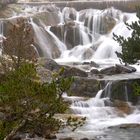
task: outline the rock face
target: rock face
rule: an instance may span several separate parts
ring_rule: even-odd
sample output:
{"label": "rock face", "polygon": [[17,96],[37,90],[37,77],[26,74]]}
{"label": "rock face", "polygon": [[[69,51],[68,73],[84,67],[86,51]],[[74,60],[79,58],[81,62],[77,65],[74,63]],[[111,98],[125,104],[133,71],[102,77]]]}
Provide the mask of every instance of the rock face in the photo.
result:
{"label": "rock face", "polygon": [[127,80],[109,81],[108,84],[106,80],[107,85],[106,83],[103,87],[105,87],[103,92],[102,97],[109,97],[112,101],[117,100],[128,102],[128,101],[134,104],[137,104],[139,102],[140,94],[136,92],[137,88],[137,86],[135,86],[140,84],[140,79],[135,79],[131,80]]}
{"label": "rock face", "polygon": [[74,67],[64,67],[64,71],[63,75],[64,77],[73,76],[86,77],[88,77],[88,74],[86,72]]}
{"label": "rock face", "polygon": [[110,75],[121,74],[129,73],[136,72],[136,69],[134,67],[121,65],[117,64],[114,66],[108,67],[101,70],[100,69],[100,74]]}
{"label": "rock face", "polygon": [[[71,21],[68,22],[64,25],[62,25],[52,26],[50,30],[61,40],[65,40],[64,41],[67,47],[67,49],[72,49],[74,45],[75,46],[78,46],[76,45],[82,44],[82,42],[81,37],[79,33],[80,31],[78,26],[75,22]],[[76,37],[76,41],[75,39]]]}
{"label": "rock face", "polygon": [[92,79],[81,77],[73,77],[75,78],[74,82],[71,87],[70,90],[70,92],[74,95],[78,96],[91,97],[95,97],[99,89],[99,84],[98,80],[94,79]]}
{"label": "rock face", "polygon": [[127,102],[122,101],[118,100],[114,100],[113,102],[113,106],[117,108],[117,109],[123,113],[128,114],[132,113],[132,109]]}

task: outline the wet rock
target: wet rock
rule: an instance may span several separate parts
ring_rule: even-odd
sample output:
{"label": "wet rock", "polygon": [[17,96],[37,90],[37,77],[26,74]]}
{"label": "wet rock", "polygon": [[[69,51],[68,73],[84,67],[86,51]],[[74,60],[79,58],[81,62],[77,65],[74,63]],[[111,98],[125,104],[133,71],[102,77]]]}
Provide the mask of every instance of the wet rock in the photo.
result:
{"label": "wet rock", "polygon": [[138,104],[140,99],[139,100],[140,94],[139,94],[136,93],[136,89],[135,84],[138,85],[140,85],[140,79],[128,79],[126,80],[115,80],[114,82],[114,80],[106,82],[100,82],[101,88],[104,88],[103,92],[101,97],[109,97],[112,101],[116,100],[120,100],[126,102],[130,102],[134,105]]}
{"label": "wet rock", "polygon": [[100,71],[101,74],[109,75],[122,74],[135,72],[136,70],[134,67],[121,65],[117,64],[115,66],[111,66],[111,67],[104,68],[101,70]]}
{"label": "wet rock", "polygon": [[60,65],[56,63],[53,59],[45,58],[40,58],[38,61],[38,63],[44,67],[45,68],[51,71],[56,71],[60,69],[62,67]]}
{"label": "wet rock", "polygon": [[97,62],[91,61],[90,64],[91,67],[95,67],[98,68],[99,66],[99,64],[95,63]]}
{"label": "wet rock", "polygon": [[61,138],[58,140],[75,140],[71,137],[66,137],[68,138]]}
{"label": "wet rock", "polygon": [[113,102],[113,106],[117,108],[119,110],[126,114],[128,114],[132,113],[132,109],[128,103],[129,102],[126,102],[118,100],[114,100]]}
{"label": "wet rock", "polygon": [[90,62],[83,62],[82,65],[89,65],[90,67],[94,67],[98,68],[99,66],[96,62],[92,61]]}
{"label": "wet rock", "polygon": [[79,34],[79,29],[78,25],[74,22],[72,21],[67,22],[66,24],[62,25],[52,26],[50,30],[62,41],[64,41],[67,47],[67,49],[71,49],[75,46],[80,45],[78,44],[82,44],[81,39],[80,32]]}
{"label": "wet rock", "polygon": [[70,68],[65,68],[65,70],[63,74],[64,77],[71,76],[75,76],[86,77],[89,75],[84,71],[74,67],[68,67]]}
{"label": "wet rock", "polygon": [[112,129],[113,128],[126,129],[132,129],[130,128],[134,129],[135,128],[140,129],[140,124],[134,123],[132,123],[128,124],[122,124],[115,126],[108,127]]}
{"label": "wet rock", "polygon": [[90,140],[87,138],[81,138],[83,139],[79,139],[82,140]]}
{"label": "wet rock", "polygon": [[131,66],[127,66],[116,64],[116,72],[119,73],[129,73],[136,72],[136,69],[135,68]]}
{"label": "wet rock", "polygon": [[90,72],[90,74],[99,74],[100,72],[96,69],[92,69]]}
{"label": "wet rock", "polygon": [[93,54],[93,50],[91,48],[87,48],[89,49],[85,50],[85,53],[84,51],[82,58],[83,56],[84,61],[86,59],[88,59],[92,58]]}
{"label": "wet rock", "polygon": [[78,96],[80,96],[87,97],[85,96],[90,97],[95,97],[100,88],[99,83],[99,81],[95,79],[83,77],[74,77],[75,79],[70,89],[70,93],[73,95]]}
{"label": "wet rock", "polygon": [[45,137],[45,138],[50,139],[57,139],[56,135],[54,134],[50,134],[50,135]]}
{"label": "wet rock", "polygon": [[77,11],[73,8],[69,7],[65,7],[63,10],[64,19],[65,23],[69,22],[70,21],[76,20]]}
{"label": "wet rock", "polygon": [[60,22],[59,17],[57,12],[51,12],[47,11],[49,12],[44,12],[38,13],[34,15],[32,16],[34,17],[32,17],[35,22],[38,23],[40,22],[40,20],[47,26],[54,26],[58,24]]}
{"label": "wet rock", "polygon": [[109,75],[113,75],[116,74],[116,67],[115,66],[111,66],[111,67],[104,68],[101,70],[100,71],[101,74]]}
{"label": "wet rock", "polygon": [[123,124],[119,126],[121,129],[136,128],[140,128],[140,124],[134,124],[136,123],[132,124]]}

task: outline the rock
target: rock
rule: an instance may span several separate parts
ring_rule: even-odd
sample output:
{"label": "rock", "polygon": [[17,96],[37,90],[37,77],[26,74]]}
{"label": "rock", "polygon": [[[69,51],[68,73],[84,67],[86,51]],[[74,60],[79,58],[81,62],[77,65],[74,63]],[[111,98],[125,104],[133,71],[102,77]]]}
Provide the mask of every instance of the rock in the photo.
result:
{"label": "rock", "polygon": [[[50,30],[61,40],[65,41],[65,43],[67,47],[67,49],[71,49],[75,46],[79,46],[77,45],[82,44],[81,39],[81,37],[78,25],[74,22],[72,21],[71,21],[67,22],[67,23],[63,25],[51,26]],[[65,33],[65,37],[64,35]]]}
{"label": "rock", "polygon": [[108,75],[112,75],[116,74],[116,67],[112,66],[110,67],[104,68],[100,70],[100,73],[103,74]]}
{"label": "rock", "polygon": [[126,102],[130,102],[134,105],[138,104],[139,103],[139,99],[140,95],[138,94],[136,94],[136,89],[135,84],[140,85],[140,79],[127,79],[125,80],[117,80],[107,81],[109,82],[105,81],[100,82],[101,89],[105,88],[104,89],[103,92],[101,96],[102,97],[108,97],[112,100],[110,101],[118,100]]}
{"label": "rock", "polygon": [[62,67],[53,60],[48,58],[40,58],[38,61],[38,63],[42,65],[43,67],[51,71],[57,71]]}
{"label": "rock", "polygon": [[122,124],[115,126],[108,127],[112,129],[113,128],[127,129],[132,129],[130,128],[134,129],[135,128],[140,129],[140,124],[134,123],[132,123],[128,124]]}
{"label": "rock", "polygon": [[93,74],[99,74],[100,72],[96,69],[92,69],[90,72],[91,76]]}
{"label": "rock", "polygon": [[[114,26],[115,26],[116,22],[114,18],[110,16],[107,15],[109,14],[106,14],[102,15],[104,14],[99,14],[98,17],[96,17],[95,19],[94,14],[92,16],[92,14],[85,17],[84,27],[85,26],[86,26],[93,32],[101,34],[106,34],[110,32]],[[98,27],[97,28],[93,28],[93,23],[94,25],[94,27]],[[100,26],[98,25],[99,23],[100,21]]]}
{"label": "rock", "polygon": [[83,139],[79,139],[82,140],[90,140],[87,138],[81,138]]}
{"label": "rock", "polygon": [[86,49],[82,56],[84,60],[87,59],[91,59],[93,55],[93,50],[91,48],[87,48],[89,49]]}
{"label": "rock", "polygon": [[116,72],[119,73],[129,73],[136,72],[136,69],[135,68],[131,66],[127,66],[116,64]]}
{"label": "rock", "polygon": [[68,138],[61,138],[58,140],[75,140],[71,137],[66,137]]}
{"label": "rock", "polygon": [[98,64],[93,61],[91,61],[90,64],[91,67],[95,67],[98,68],[100,66]]}
{"label": "rock", "polygon": [[116,107],[118,107],[116,108],[126,114],[128,114],[132,113],[132,109],[127,102],[122,101],[118,100],[114,100],[113,102],[113,106]]}
{"label": "rock", "polygon": [[63,10],[64,20],[66,23],[70,21],[72,21],[76,20],[77,11],[73,8],[69,7],[65,7]]}
{"label": "rock", "polygon": [[57,138],[55,134],[51,134],[48,136],[44,138],[51,139],[57,139]]}
{"label": "rock", "polygon": [[56,26],[60,21],[59,22],[59,17],[57,12],[51,12],[47,11],[49,12],[41,12],[34,14],[32,18],[33,18],[33,20],[37,23],[39,23],[40,19],[46,26]]}
{"label": "rock", "polygon": [[93,78],[80,77],[76,76],[78,77],[74,77],[74,81],[71,86],[70,91],[71,94],[75,96],[91,97],[95,97],[100,88],[99,81]]}
{"label": "rock", "polygon": [[73,76],[87,77],[88,75],[86,72],[74,67],[68,67],[70,68],[65,68],[65,70],[63,74],[64,77]]}
{"label": "rock", "polygon": [[140,128],[140,124],[134,124],[136,123],[132,124],[123,124],[119,126],[121,129],[136,128]]}
{"label": "rock", "polygon": [[109,75],[122,74],[135,72],[136,70],[134,67],[121,65],[117,64],[115,66],[111,66],[111,67],[104,68],[101,70],[100,71],[101,74]]}

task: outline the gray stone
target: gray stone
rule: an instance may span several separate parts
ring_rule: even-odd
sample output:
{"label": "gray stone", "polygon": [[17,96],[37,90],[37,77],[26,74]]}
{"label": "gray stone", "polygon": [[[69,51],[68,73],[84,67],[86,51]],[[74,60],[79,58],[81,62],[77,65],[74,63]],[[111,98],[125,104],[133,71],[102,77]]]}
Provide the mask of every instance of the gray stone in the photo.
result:
{"label": "gray stone", "polygon": [[70,68],[65,68],[63,75],[64,77],[75,76],[86,77],[89,75],[84,71],[74,67],[68,67]]}
{"label": "gray stone", "polygon": [[99,81],[93,78],[93,80],[91,77],[91,79],[87,77],[88,78],[84,77],[74,77],[75,80],[74,81],[72,84],[71,88],[70,89],[70,93],[77,96],[91,97],[95,97],[100,88]]}
{"label": "gray stone", "polygon": [[75,140],[71,137],[66,137],[68,138],[61,138],[58,140]]}
{"label": "gray stone", "polygon": [[38,62],[40,64],[47,69],[51,71],[57,71],[62,67],[60,65],[56,63],[53,59],[45,58],[40,58]]}
{"label": "gray stone", "polygon": [[101,70],[100,71],[101,74],[110,75],[116,74],[116,67],[115,66],[111,66],[111,67],[104,68]]}
{"label": "gray stone", "polygon": [[136,72],[136,69],[134,67],[130,66],[128,66],[116,64],[116,73],[129,73]]}
{"label": "gray stone", "polygon": [[99,74],[100,72],[96,69],[92,69],[90,72],[90,74]]}

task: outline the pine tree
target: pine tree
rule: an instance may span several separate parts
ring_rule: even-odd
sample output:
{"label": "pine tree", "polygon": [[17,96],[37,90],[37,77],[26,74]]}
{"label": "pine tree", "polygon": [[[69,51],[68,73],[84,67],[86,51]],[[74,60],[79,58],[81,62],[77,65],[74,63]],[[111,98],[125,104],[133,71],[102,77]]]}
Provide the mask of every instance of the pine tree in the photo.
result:
{"label": "pine tree", "polygon": [[140,9],[137,9],[137,13],[138,21],[132,22],[131,24],[125,23],[128,29],[131,30],[132,30],[132,34],[131,37],[125,38],[122,36],[118,36],[114,34],[113,35],[114,40],[115,40],[120,44],[118,45],[122,46],[122,51],[121,53],[117,52],[116,53],[119,58],[125,63],[125,65],[129,64],[133,64],[137,62],[139,59],[140,61]]}

